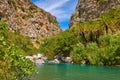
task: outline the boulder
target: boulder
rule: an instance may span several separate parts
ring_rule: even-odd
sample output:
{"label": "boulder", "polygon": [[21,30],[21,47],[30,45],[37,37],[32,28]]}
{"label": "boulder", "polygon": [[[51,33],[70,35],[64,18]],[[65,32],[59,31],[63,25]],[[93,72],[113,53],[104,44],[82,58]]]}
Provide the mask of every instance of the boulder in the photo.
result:
{"label": "boulder", "polygon": [[41,57],[42,60],[46,61],[48,58],[45,56]]}
{"label": "boulder", "polygon": [[54,63],[59,63],[61,62],[57,59],[54,59]]}
{"label": "boulder", "polygon": [[45,63],[44,60],[40,59],[38,59],[33,62],[36,64],[44,64]]}
{"label": "boulder", "polygon": [[49,61],[49,63],[55,64],[53,63],[57,64],[61,62],[57,59],[52,60],[54,61]]}
{"label": "boulder", "polygon": [[38,59],[40,58],[36,55],[34,55],[32,56],[34,60]]}
{"label": "boulder", "polygon": [[32,56],[31,56],[26,56],[26,58],[32,61],[33,63],[34,61]]}
{"label": "boulder", "polygon": [[[44,64],[45,62],[46,60],[47,62],[47,57],[42,54],[39,53],[39,54],[31,56],[26,56],[26,58],[31,60],[33,63],[38,64]],[[54,61],[57,62],[57,60]]]}
{"label": "boulder", "polygon": [[70,63],[72,62],[72,58],[71,57],[67,57],[63,60],[65,60],[65,62]]}
{"label": "boulder", "polygon": [[39,59],[40,58],[43,57],[43,54],[38,53],[37,55]]}

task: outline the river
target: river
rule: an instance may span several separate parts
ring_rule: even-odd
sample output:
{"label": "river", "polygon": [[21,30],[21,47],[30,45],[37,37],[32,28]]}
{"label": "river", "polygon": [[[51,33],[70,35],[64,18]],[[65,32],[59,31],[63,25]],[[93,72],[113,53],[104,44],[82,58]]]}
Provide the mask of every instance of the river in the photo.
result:
{"label": "river", "polygon": [[38,74],[34,76],[34,80],[120,80],[120,67],[103,66],[91,66],[85,65],[69,64],[45,64],[43,65],[37,65],[39,73],[40,74]]}

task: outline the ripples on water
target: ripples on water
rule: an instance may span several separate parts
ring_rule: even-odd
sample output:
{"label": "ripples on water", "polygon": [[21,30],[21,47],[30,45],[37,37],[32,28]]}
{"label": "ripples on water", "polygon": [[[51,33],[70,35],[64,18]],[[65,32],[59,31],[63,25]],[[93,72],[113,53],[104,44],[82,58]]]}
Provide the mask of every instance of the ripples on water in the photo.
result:
{"label": "ripples on water", "polygon": [[120,80],[120,67],[116,67],[102,66],[88,66],[84,65],[68,64],[46,64],[42,65],[37,65],[39,72],[40,73],[34,76],[34,80]]}

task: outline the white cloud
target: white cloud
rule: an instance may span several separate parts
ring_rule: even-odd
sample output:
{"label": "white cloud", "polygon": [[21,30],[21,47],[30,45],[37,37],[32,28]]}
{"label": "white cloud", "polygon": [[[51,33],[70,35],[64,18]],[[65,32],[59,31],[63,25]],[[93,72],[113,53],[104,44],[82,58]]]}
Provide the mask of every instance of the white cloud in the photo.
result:
{"label": "white cloud", "polygon": [[[77,0],[36,0],[35,4],[38,6],[44,9],[52,14],[58,18],[58,20],[63,19],[65,20],[66,18],[69,18],[69,16],[71,15],[71,12],[70,11],[73,9],[73,6],[76,6],[74,5],[75,1],[77,1]],[[70,3],[70,1],[74,3],[71,3],[71,5],[69,6]],[[69,6],[69,7],[68,6]],[[66,9],[67,8],[67,9]]]}
{"label": "white cloud", "polygon": [[[47,8],[45,9],[49,12],[51,12],[57,9],[58,8],[62,7],[65,3],[69,1],[70,0],[60,0],[60,1],[53,4]],[[57,1],[58,1],[59,0],[57,0]]]}
{"label": "white cloud", "polygon": [[57,17],[57,20],[60,22],[58,23],[63,22],[70,19],[70,17],[74,10],[78,1],[79,0],[33,0],[34,3],[38,6],[49,12],[53,15]]}

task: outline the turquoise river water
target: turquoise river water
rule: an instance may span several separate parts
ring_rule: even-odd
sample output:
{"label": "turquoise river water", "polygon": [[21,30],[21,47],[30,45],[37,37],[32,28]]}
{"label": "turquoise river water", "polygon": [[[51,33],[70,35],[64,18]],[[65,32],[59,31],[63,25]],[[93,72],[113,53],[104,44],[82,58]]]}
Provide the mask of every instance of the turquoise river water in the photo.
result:
{"label": "turquoise river water", "polygon": [[68,64],[45,64],[43,65],[39,65],[37,66],[39,71],[39,74],[38,74],[34,76],[34,80],[120,80],[120,67],[116,67],[104,66],[88,66],[84,65]]}

